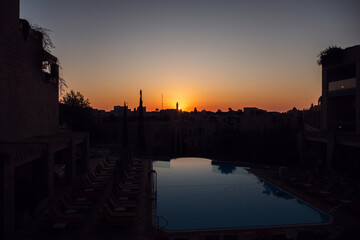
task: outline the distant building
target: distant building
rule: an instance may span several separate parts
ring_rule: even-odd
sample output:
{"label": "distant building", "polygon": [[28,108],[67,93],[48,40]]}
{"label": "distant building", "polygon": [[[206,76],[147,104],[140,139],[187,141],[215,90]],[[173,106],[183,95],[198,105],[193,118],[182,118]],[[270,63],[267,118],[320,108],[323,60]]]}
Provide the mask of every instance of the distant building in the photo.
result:
{"label": "distant building", "polygon": [[[244,108],[244,111],[233,111],[216,113],[204,111],[198,112],[182,112],[175,109],[169,109],[144,113],[144,118],[145,153],[149,155],[173,156],[190,153],[207,146],[220,136],[236,132],[251,133],[256,133],[260,134],[286,124],[291,127],[298,125],[298,117],[301,116],[301,111],[294,109],[285,114],[274,112],[268,112],[264,110],[256,108]],[[120,118],[113,120],[104,115],[101,120],[99,111],[94,111],[93,119],[97,130],[93,135],[93,140],[111,147],[120,142],[123,130],[122,126],[123,122]],[[136,116],[129,117],[128,128],[129,134],[129,144],[134,150],[138,143],[137,132],[139,121],[136,111]]]}
{"label": "distant building", "polygon": [[123,115],[125,110],[127,111],[127,114],[131,114],[131,109],[126,108],[128,107],[122,106],[114,106],[114,108],[111,112],[110,110],[110,115],[112,114],[114,116],[119,119],[120,117],[121,119]]}
{"label": "distant building", "polygon": [[237,130],[243,132],[255,132],[259,133],[264,132],[268,130],[273,129],[282,123],[279,119],[280,113],[270,112],[254,107],[245,107],[243,111],[231,111],[217,114],[218,125],[218,129],[220,132],[225,131],[232,131]]}
{"label": "distant building", "polygon": [[252,107],[245,107],[243,113],[244,111],[244,113],[241,120],[241,125],[240,129],[245,132],[253,131],[254,132],[263,132],[267,130],[267,129],[271,129],[273,128],[272,123],[272,118],[271,114],[264,110]]}
{"label": "distant building", "polygon": [[306,129],[311,129],[316,131],[320,131],[322,124],[321,102],[322,97],[320,97],[317,105],[313,105],[313,103],[310,108],[303,111],[304,127]]}

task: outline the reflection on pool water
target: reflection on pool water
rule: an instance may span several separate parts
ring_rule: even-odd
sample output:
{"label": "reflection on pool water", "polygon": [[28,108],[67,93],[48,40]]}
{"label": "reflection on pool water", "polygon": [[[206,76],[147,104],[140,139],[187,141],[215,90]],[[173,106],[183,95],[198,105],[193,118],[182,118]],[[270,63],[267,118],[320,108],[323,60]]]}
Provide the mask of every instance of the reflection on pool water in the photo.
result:
{"label": "reflection on pool water", "polygon": [[282,191],[273,185],[250,173],[244,168],[231,165],[212,165],[211,160],[202,158],[180,158],[169,161],[154,161],[153,166],[157,173],[157,197],[156,210],[157,216],[161,216],[168,220],[167,230],[183,230],[229,228],[283,225],[325,223],[331,221],[328,216],[289,194]]}

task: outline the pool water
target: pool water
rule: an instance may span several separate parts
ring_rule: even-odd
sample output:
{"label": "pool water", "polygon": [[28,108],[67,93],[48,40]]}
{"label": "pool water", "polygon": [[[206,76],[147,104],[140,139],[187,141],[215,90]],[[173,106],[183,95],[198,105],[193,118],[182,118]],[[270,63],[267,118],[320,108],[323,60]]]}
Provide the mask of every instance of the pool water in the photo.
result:
{"label": "pool water", "polygon": [[[157,216],[161,216],[168,221],[166,229],[172,231],[207,229],[254,227],[267,226],[326,223],[330,221],[330,217],[316,209],[249,172],[244,168],[231,165],[214,165],[211,160],[202,158],[180,158],[169,161],[153,161],[153,167],[157,174],[157,191],[156,212]],[[166,224],[164,220],[159,223],[161,227]]]}

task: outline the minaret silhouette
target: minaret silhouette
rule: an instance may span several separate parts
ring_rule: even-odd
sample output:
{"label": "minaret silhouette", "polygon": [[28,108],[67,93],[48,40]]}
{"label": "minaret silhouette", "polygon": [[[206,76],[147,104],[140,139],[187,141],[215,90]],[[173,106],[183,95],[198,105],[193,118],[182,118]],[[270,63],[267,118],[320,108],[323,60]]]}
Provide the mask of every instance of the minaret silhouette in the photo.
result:
{"label": "minaret silhouette", "polygon": [[142,103],[143,105],[142,98],[142,90],[140,90],[140,94],[139,107],[142,108]]}
{"label": "minaret silhouette", "polygon": [[176,102],[176,110],[180,110],[178,108],[178,102]]}
{"label": "minaret silhouette", "polygon": [[141,155],[145,153],[145,142],[144,123],[143,107],[142,94],[142,90],[140,90],[140,97],[138,111],[138,136],[137,149],[137,153]]}

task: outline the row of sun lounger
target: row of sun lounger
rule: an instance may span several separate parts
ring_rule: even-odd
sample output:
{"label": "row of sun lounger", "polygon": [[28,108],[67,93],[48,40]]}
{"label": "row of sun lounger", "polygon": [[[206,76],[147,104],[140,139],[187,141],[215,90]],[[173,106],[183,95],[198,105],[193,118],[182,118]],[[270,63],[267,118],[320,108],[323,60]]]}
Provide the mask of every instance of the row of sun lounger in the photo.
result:
{"label": "row of sun lounger", "polygon": [[328,172],[322,173],[301,172],[291,177],[283,178],[282,180],[287,182],[291,186],[302,189],[308,194],[321,199],[335,206],[341,205],[342,208],[346,209],[353,215],[360,216],[360,187],[358,183],[358,180],[348,179],[346,175],[332,174]]}
{"label": "row of sun lounger", "polygon": [[116,225],[132,225],[136,222],[137,216],[137,209],[136,209],[141,181],[141,176],[143,173],[143,162],[135,160],[130,163],[121,171],[119,179],[117,181],[115,180],[113,185],[112,190],[105,203],[101,210],[101,214],[105,223],[109,224]]}
{"label": "row of sun lounger", "polygon": [[69,193],[65,194],[63,198],[55,205],[48,209],[46,215],[53,225],[51,226],[54,228],[63,228],[70,225],[81,223],[84,221],[94,203],[96,202],[99,195],[103,193],[104,188],[111,179],[113,175],[116,168],[115,160],[107,159],[105,161],[97,165],[95,169],[90,172],[75,186],[72,189]]}
{"label": "row of sun lounger", "polygon": [[[218,232],[210,233],[206,233],[201,236],[197,236],[197,238],[193,238],[188,236],[171,237],[166,234],[159,234],[153,238],[155,240],[164,240],[177,239],[188,240],[193,239],[216,240],[277,240],[324,240],[329,239],[331,232],[322,229],[306,230],[299,230],[285,231],[281,229],[269,230],[253,230],[245,231],[237,233],[216,233]],[[332,239],[348,239],[344,238],[340,234],[339,238],[331,238]]]}
{"label": "row of sun lounger", "polygon": [[[54,206],[49,209],[46,214],[52,225],[52,228],[64,228],[68,226],[75,226],[83,222],[88,216],[90,211],[94,206],[101,194],[104,194],[103,190],[109,183],[113,184],[111,191],[100,211],[101,218],[106,225],[118,225],[127,226],[135,223],[137,218],[137,209],[136,209],[141,181],[141,177],[144,171],[143,161],[139,160],[134,160],[122,168],[121,163],[114,160],[107,159],[102,163],[97,165],[95,169],[87,174],[81,181]],[[114,176],[118,175],[120,177],[111,181]]]}

